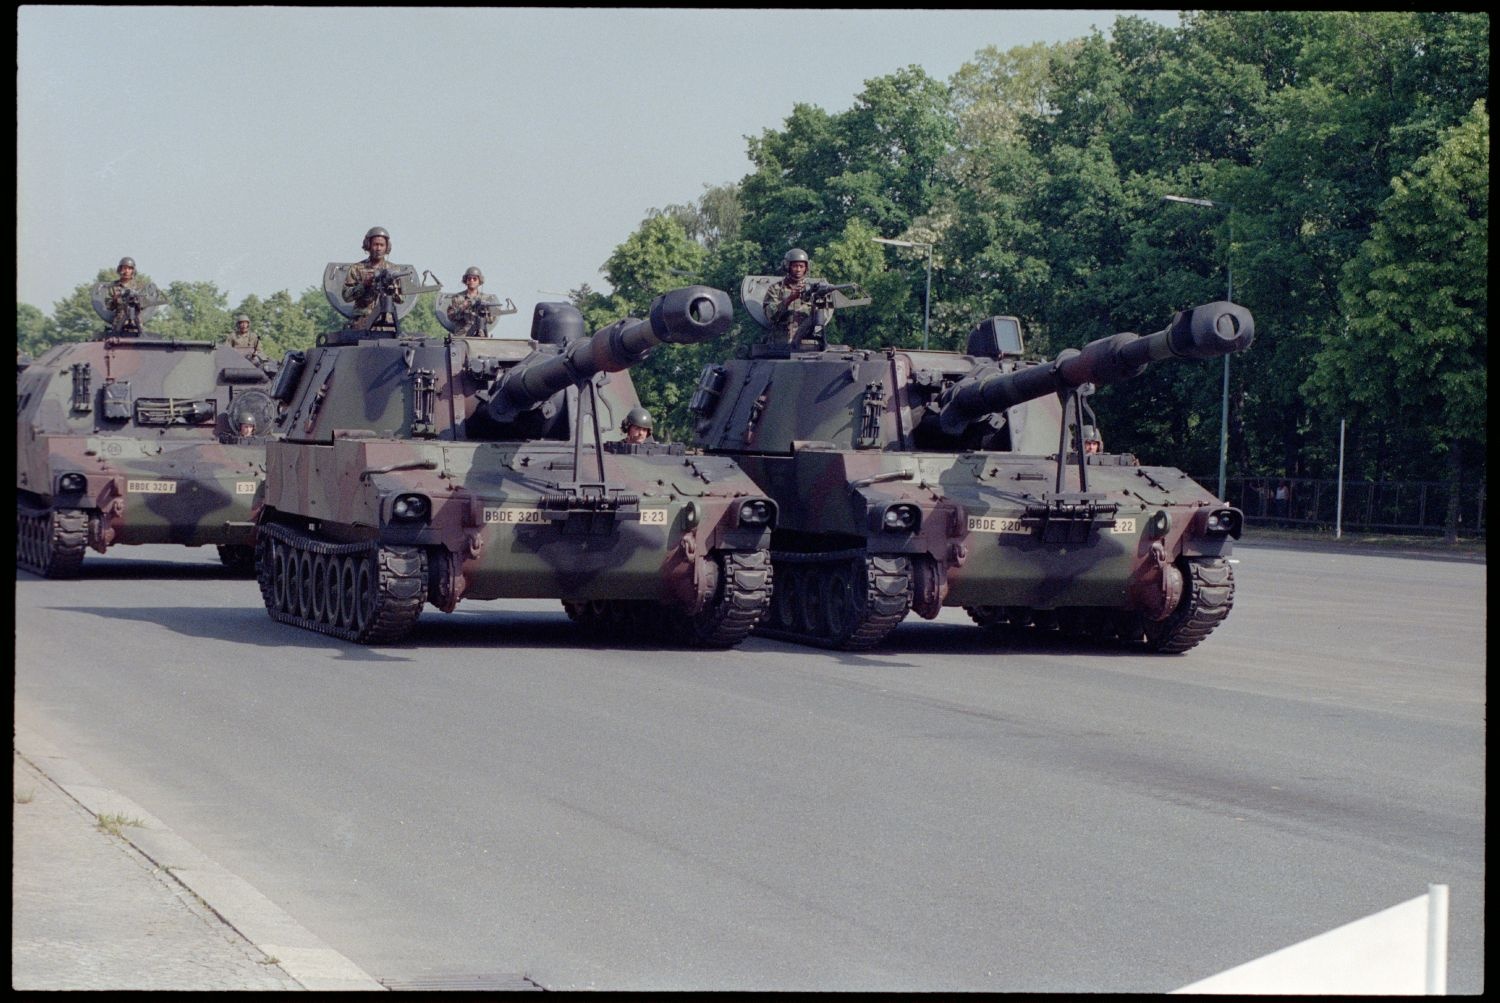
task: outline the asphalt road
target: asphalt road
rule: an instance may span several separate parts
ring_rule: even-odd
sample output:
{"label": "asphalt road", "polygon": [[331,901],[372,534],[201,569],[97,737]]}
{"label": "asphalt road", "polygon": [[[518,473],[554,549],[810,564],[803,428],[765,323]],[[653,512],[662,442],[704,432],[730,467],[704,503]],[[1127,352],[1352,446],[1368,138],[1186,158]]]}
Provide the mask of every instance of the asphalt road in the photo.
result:
{"label": "asphalt road", "polygon": [[1235,612],[1205,644],[1181,657],[1146,656],[1057,644],[998,645],[955,610],[930,623],[912,617],[874,654],[838,655],[755,638],[729,654],[579,644],[558,604],[469,602],[448,617],[429,608],[409,644],[370,650],[272,623],[252,582],[225,577],[208,551],[148,546],[89,556],[76,583],[16,574],[16,714],[363,968],[386,981],[521,972],[548,988],[1094,991],[1168,991],[1425,893],[1431,882],[1450,885],[1450,993],[1483,990],[1486,700],[1484,564],[1241,547]]}

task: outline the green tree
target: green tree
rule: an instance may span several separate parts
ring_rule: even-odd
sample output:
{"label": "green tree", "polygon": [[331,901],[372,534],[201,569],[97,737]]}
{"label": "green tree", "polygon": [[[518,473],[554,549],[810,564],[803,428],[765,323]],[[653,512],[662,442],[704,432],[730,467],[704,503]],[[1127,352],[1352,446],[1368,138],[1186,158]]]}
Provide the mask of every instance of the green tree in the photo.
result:
{"label": "green tree", "polygon": [[1390,422],[1419,449],[1447,456],[1450,502],[1446,530],[1449,540],[1456,539],[1459,490],[1466,451],[1482,457],[1486,441],[1489,122],[1485,102],[1476,102],[1461,124],[1444,135],[1437,146],[1394,180],[1369,238],[1343,272],[1347,328],[1326,339],[1307,389],[1332,415],[1351,409],[1356,420]]}
{"label": "green tree", "polygon": [[168,304],[147,325],[152,333],[168,338],[210,342],[223,340],[234,327],[227,306],[227,295],[211,282],[175,281],[164,291]]}
{"label": "green tree", "polygon": [[[628,315],[644,318],[653,299],[673,288],[700,283],[708,252],[688,235],[679,222],[670,216],[659,213],[649,216],[625,242],[618,246],[604,265],[604,275],[614,288],[608,309],[593,303],[593,316],[585,314],[591,330]],[[687,428],[686,407],[701,364],[700,352],[691,347],[662,346],[652,352],[646,361],[632,368],[631,376],[643,404],[651,410],[663,435]]]}
{"label": "green tree", "polygon": [[[105,322],[92,307],[92,287],[101,282],[112,282],[118,277],[113,269],[101,269],[92,281],[78,285],[67,297],[54,303],[52,315],[53,325],[51,333],[56,343],[82,341],[88,340],[100,334],[106,326]],[[149,277],[140,276],[141,283],[149,283]]]}
{"label": "green tree", "polygon": [[17,303],[17,345],[18,355],[23,354],[34,358],[55,343],[55,329],[51,320],[37,307],[24,303]]}
{"label": "green tree", "polygon": [[605,264],[603,273],[613,287],[615,297],[632,312],[641,315],[655,297],[670,289],[697,281],[706,257],[703,247],[691,239],[677,220],[665,215],[654,215],[646,219],[626,241],[617,247]]}

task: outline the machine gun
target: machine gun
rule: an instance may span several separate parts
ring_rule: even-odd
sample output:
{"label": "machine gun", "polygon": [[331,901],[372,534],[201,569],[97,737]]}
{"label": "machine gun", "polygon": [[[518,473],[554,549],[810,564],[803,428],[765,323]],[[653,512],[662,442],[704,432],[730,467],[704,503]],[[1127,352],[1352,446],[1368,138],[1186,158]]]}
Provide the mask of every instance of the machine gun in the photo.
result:
{"label": "machine gun", "polygon": [[[415,297],[423,293],[440,291],[442,285],[436,282],[424,285],[416,284],[416,272],[412,266],[396,266],[378,270],[368,281],[368,287],[374,297],[374,304],[371,310],[352,324],[351,328],[357,330],[369,330],[378,325],[393,328],[399,333],[401,312],[396,310],[397,305],[404,303],[408,297]],[[426,273],[426,278],[431,278],[430,273]]]}
{"label": "machine gun", "polygon": [[[419,284],[416,270],[412,265],[389,264],[361,281],[348,283],[349,273],[360,265],[334,262],[325,267],[323,287],[325,295],[336,312],[353,321],[346,330],[363,332],[377,329],[400,333],[400,322],[420,294],[441,291],[441,284],[427,272],[422,273],[428,284]],[[344,299],[347,290],[361,288],[368,294],[358,298],[369,304],[370,309],[356,317],[357,310],[353,301]],[[335,334],[322,339],[331,343],[341,340]]]}
{"label": "machine gun", "polygon": [[490,326],[502,316],[519,312],[514,303],[509,297],[502,304],[496,297],[486,294],[477,301],[470,303],[463,302],[460,294],[438,297],[434,305],[434,311],[441,325],[457,337],[489,337]]}
{"label": "machine gun", "polygon": [[727,292],[698,285],[671,290],[652,301],[647,319],[625,318],[597,331],[593,336],[572,341],[555,352],[536,352],[500,375],[492,387],[486,409],[490,418],[502,424],[514,421],[518,415],[542,404],[568,386],[582,386],[600,372],[618,372],[642,362],[658,344],[694,345],[725,334],[733,322],[733,309]]}
{"label": "machine gun", "polygon": [[[833,309],[863,306],[872,302],[857,283],[834,285],[819,279],[805,281],[801,294],[812,306],[815,311],[822,311],[821,320],[817,322],[818,332],[827,324]],[[764,300],[771,286],[783,280],[782,276],[745,276],[741,286],[741,300],[747,312],[760,327],[769,329],[772,325],[765,313]]]}
{"label": "machine gun", "polygon": [[138,287],[116,282],[102,282],[96,284],[91,291],[91,303],[96,313],[109,325],[105,335],[112,337],[125,336],[140,336],[143,332],[145,323],[157,308],[166,304],[167,300],[153,282]]}
{"label": "machine gun", "polygon": [[807,282],[800,292],[801,298],[808,302],[813,309],[829,309],[863,305],[870,302],[869,297],[851,297],[843,295],[847,290],[860,290],[859,283],[833,284],[823,281]]}
{"label": "machine gun", "polygon": [[959,435],[972,423],[1016,405],[1054,393],[1072,396],[1080,386],[1089,383],[1102,386],[1118,383],[1143,373],[1150,363],[1170,358],[1203,360],[1224,356],[1247,349],[1254,339],[1254,321],[1248,309],[1227,301],[1219,301],[1177,313],[1166,328],[1149,335],[1124,332],[1096,340],[1079,349],[1065,349],[1050,363],[1022,363],[1012,369],[998,363],[984,366],[942,392],[938,402],[940,427],[945,434]]}

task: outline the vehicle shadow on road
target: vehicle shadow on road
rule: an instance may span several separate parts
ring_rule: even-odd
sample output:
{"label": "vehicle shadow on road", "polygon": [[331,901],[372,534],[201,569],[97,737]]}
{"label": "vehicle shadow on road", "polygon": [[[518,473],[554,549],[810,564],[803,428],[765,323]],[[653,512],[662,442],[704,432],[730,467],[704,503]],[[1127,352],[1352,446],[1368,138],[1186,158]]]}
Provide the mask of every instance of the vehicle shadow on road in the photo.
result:
{"label": "vehicle shadow on road", "polygon": [[370,646],[347,641],[271,620],[263,606],[212,607],[208,606],[114,607],[57,605],[48,607],[59,612],[87,614],[111,621],[146,623],[158,625],[184,637],[251,645],[264,648],[304,648],[334,652],[347,659],[370,661],[406,661],[417,649],[482,650],[521,649],[669,651],[686,650],[686,646],[639,638],[604,639],[583,634],[561,609],[554,613],[539,610],[446,614],[427,609],[409,635],[398,643]]}
{"label": "vehicle shadow on road", "polygon": [[1059,632],[1032,629],[998,630],[963,624],[930,624],[908,619],[868,654],[962,654],[985,655],[1016,654],[1041,654],[1139,657],[1147,653],[1144,647],[1124,645],[1114,641],[1096,641],[1065,635]]}
{"label": "vehicle shadow on road", "polygon": [[251,576],[232,571],[218,563],[188,564],[165,561],[111,559],[107,558],[90,559],[86,557],[76,577],[68,579],[48,579],[20,568],[16,568],[16,580],[45,582],[131,580],[195,580],[242,581],[253,587],[255,579]]}

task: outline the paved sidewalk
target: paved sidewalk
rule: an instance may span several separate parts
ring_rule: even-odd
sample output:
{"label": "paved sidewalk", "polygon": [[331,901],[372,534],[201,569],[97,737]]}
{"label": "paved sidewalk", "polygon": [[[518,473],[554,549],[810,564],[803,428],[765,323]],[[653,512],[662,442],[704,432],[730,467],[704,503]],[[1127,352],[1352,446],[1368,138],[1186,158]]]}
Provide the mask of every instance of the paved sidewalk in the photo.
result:
{"label": "paved sidewalk", "polygon": [[[32,734],[23,739],[18,728],[13,773],[12,984],[13,990],[382,990],[386,988],[323,944],[238,878],[218,867],[140,808],[104,787]],[[99,822],[115,822],[119,836],[104,831]]]}

